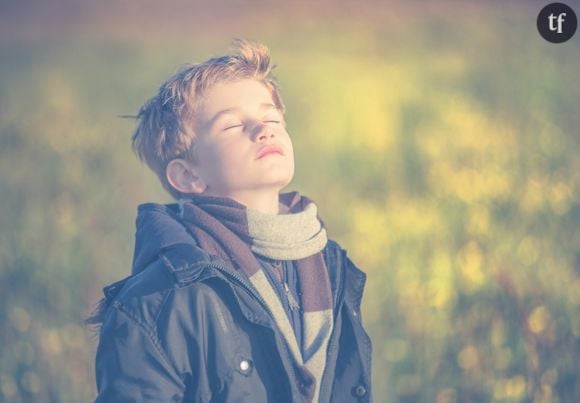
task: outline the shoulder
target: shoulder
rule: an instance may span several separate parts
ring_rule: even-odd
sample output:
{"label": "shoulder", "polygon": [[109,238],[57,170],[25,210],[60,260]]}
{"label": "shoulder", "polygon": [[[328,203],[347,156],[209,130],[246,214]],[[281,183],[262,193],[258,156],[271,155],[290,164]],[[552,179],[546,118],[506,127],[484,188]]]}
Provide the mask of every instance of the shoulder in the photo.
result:
{"label": "shoulder", "polygon": [[156,259],[143,270],[113,285],[116,289],[112,296],[111,311],[120,311],[140,325],[152,331],[156,328],[161,316],[175,307],[181,309],[189,309],[192,299],[205,298],[213,292],[205,283],[200,280],[209,275],[208,267],[212,259],[202,250],[190,244],[178,244],[160,253]]}
{"label": "shoulder", "polygon": [[326,245],[322,251],[327,262],[332,259],[338,260],[342,260],[342,259],[346,253],[345,249],[336,241],[329,238]]}
{"label": "shoulder", "polygon": [[329,238],[327,244],[323,250],[324,257],[328,265],[329,264],[338,266],[344,271],[352,270],[363,273],[353,262],[348,254],[347,250],[340,244],[336,241]]}
{"label": "shoulder", "polygon": [[361,270],[353,261],[348,254],[345,248],[336,241],[329,239],[324,251],[326,261],[333,286],[337,287],[344,288],[344,296],[347,301],[351,301],[354,305],[359,306],[365,286],[367,277],[366,273]]}
{"label": "shoulder", "polygon": [[343,246],[336,241],[329,238],[327,244],[323,251],[326,258],[331,257],[340,261],[341,265],[344,266],[344,270],[349,270],[359,272],[363,275],[364,274],[355,264],[352,260],[347,251]]}
{"label": "shoulder", "polygon": [[164,205],[153,203],[139,205],[136,221],[135,244],[132,272],[137,273],[141,271],[157,258],[160,252],[174,245],[183,244],[197,245],[196,241],[192,235],[179,219],[179,206],[175,204]]}

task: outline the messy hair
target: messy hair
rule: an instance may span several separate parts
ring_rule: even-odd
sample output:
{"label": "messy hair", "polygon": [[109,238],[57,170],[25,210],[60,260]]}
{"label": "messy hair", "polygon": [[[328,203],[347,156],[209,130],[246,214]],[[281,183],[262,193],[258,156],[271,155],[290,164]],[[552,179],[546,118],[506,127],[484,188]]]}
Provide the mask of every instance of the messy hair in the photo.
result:
{"label": "messy hair", "polygon": [[132,138],[133,149],[139,157],[143,161],[157,174],[165,189],[177,199],[184,196],[170,185],[166,177],[166,167],[172,159],[181,158],[195,161],[195,140],[194,121],[199,108],[207,91],[218,83],[235,81],[245,79],[253,79],[262,83],[271,93],[275,106],[284,114],[284,107],[277,83],[270,71],[275,67],[271,62],[268,48],[262,44],[236,39],[233,43],[231,54],[213,58],[201,63],[187,65],[163,84],[156,95],[147,101],[140,109],[137,116],[139,124]]}

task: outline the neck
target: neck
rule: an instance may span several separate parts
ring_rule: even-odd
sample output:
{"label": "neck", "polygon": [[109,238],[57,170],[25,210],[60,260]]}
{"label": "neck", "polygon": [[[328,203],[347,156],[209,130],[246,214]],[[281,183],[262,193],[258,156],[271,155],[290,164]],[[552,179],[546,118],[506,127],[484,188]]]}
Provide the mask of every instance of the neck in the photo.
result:
{"label": "neck", "polygon": [[211,196],[221,196],[230,198],[244,205],[249,209],[255,210],[267,214],[280,214],[285,212],[280,210],[279,193],[277,192],[260,193],[252,192],[234,192],[225,195],[211,194],[209,191],[204,194]]}

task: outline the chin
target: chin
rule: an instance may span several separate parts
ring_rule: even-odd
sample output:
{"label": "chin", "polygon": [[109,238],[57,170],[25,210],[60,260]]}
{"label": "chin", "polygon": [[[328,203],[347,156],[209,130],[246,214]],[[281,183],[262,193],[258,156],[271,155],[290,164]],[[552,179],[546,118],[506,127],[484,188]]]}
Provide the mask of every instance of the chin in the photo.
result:
{"label": "chin", "polygon": [[280,176],[276,177],[268,178],[268,180],[262,181],[262,186],[266,188],[270,188],[275,187],[277,188],[279,193],[284,187],[285,187],[289,184],[290,184],[293,178],[293,175],[287,175],[282,177]]}
{"label": "chin", "polygon": [[289,173],[282,178],[281,179],[280,183],[282,187],[285,187],[292,181],[294,174],[293,170],[291,173]]}
{"label": "chin", "polygon": [[263,172],[260,176],[267,182],[283,182],[288,183],[292,180],[294,175],[294,171],[293,167],[277,167],[273,166],[263,171]]}

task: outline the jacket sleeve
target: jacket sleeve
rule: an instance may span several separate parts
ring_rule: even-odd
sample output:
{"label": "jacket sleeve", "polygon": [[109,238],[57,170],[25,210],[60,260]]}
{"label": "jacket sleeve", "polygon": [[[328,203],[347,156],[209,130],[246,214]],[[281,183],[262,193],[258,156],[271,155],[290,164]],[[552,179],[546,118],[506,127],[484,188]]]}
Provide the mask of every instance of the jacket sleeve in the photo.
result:
{"label": "jacket sleeve", "polygon": [[113,304],[102,325],[99,344],[96,356],[96,371],[98,395],[95,402],[175,402],[183,400],[185,388],[184,382],[174,367],[169,361],[164,351],[159,344],[153,332],[143,325],[119,304]]}

